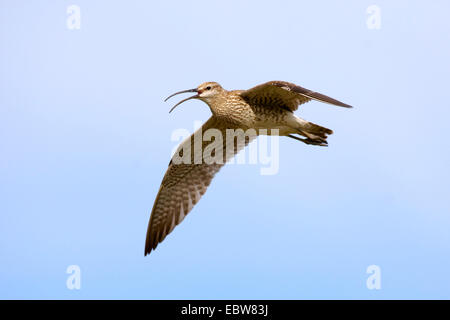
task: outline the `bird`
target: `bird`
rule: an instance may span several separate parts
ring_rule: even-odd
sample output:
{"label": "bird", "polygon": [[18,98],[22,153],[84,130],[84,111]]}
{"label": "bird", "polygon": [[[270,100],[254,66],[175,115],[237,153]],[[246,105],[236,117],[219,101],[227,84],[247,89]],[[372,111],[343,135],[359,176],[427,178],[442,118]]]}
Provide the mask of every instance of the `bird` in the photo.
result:
{"label": "bird", "polygon": [[[320,93],[312,91],[286,81],[270,81],[246,90],[225,90],[218,82],[207,82],[200,84],[197,88],[179,91],[167,97],[165,101],[176,95],[184,93],[196,93],[180,101],[171,108],[169,113],[181,104],[189,100],[200,100],[207,104],[212,114],[210,118],[188,138],[181,143],[170,160],[167,170],[163,178],[152,209],[147,230],[144,255],[149,255],[186,216],[205,193],[213,178],[225,163],[241,150],[258,135],[246,135],[245,131],[251,129],[261,132],[261,129],[278,130],[278,135],[296,139],[308,145],[327,146],[327,136],[333,134],[332,130],[305,120],[294,115],[299,106],[312,100],[318,101],[345,108],[353,107]],[[204,139],[196,146],[194,140],[209,130],[213,130],[225,137],[229,129],[239,133],[236,139]],[[209,160],[205,156],[205,151],[213,149],[210,153]],[[215,148],[210,148],[214,144]]]}

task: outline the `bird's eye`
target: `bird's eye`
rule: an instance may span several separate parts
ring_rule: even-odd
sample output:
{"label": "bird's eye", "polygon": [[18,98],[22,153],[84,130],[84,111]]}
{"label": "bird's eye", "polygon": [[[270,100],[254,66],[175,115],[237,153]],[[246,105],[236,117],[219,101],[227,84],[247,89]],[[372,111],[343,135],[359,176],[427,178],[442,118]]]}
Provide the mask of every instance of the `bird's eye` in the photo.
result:
{"label": "bird's eye", "polygon": [[211,86],[207,86],[206,89],[206,90],[210,90],[211,88]]}

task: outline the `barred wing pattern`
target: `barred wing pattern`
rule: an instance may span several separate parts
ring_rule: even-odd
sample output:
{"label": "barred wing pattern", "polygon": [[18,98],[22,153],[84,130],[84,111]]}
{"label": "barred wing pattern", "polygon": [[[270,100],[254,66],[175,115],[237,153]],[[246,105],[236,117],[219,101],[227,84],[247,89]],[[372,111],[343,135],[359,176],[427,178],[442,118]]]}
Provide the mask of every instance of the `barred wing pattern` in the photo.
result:
{"label": "barred wing pattern", "polygon": [[[228,158],[229,159],[246,146],[253,138],[242,136],[244,140],[234,139],[227,141],[226,136],[226,129],[235,129],[232,124],[227,124],[223,120],[219,120],[212,116],[203,126],[181,144],[170,162],[162,182],[153,207],[147,231],[145,250],[145,256],[156,248],[175,227],[176,225],[180,224],[193,207],[200,199],[206,191],[214,176],[224,164]],[[212,163],[207,159],[203,159],[203,153],[206,147],[211,148],[211,144],[217,140],[205,141],[201,140],[201,149],[196,150],[194,146],[194,136],[200,134],[204,133],[209,129],[216,129],[223,137],[221,144],[223,157],[223,161],[217,161]],[[192,150],[189,163],[176,163],[175,158],[184,147]],[[201,163],[193,160],[200,159]],[[243,143],[238,143],[238,141],[243,141]]]}
{"label": "barred wing pattern", "polygon": [[277,107],[286,108],[291,111],[297,110],[299,105],[303,104],[312,100],[316,100],[322,102],[342,107],[351,108],[353,107],[349,105],[327,96],[304,88],[288,82],[282,81],[271,81],[241,92],[240,94],[249,104],[260,105],[265,105],[268,107]]}

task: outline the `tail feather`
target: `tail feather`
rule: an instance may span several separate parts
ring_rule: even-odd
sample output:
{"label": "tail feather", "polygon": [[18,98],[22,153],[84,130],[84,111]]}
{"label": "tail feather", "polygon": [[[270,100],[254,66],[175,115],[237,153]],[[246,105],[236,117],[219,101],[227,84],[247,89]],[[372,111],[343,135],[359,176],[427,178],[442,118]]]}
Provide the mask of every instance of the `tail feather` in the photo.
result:
{"label": "tail feather", "polygon": [[306,122],[298,129],[300,134],[312,140],[322,141],[326,142],[327,136],[333,134],[333,131],[329,129],[310,122]]}
{"label": "tail feather", "polygon": [[328,135],[334,134],[332,130],[310,122],[308,122],[300,129],[303,131],[305,131],[310,134],[314,134],[315,135],[325,139],[327,138],[327,134]]}
{"label": "tail feather", "polygon": [[305,120],[294,115],[292,115],[288,120],[288,126],[294,130],[294,134],[296,133],[308,139],[298,139],[308,144],[321,145],[327,145],[327,136],[333,134],[332,130],[313,123]]}

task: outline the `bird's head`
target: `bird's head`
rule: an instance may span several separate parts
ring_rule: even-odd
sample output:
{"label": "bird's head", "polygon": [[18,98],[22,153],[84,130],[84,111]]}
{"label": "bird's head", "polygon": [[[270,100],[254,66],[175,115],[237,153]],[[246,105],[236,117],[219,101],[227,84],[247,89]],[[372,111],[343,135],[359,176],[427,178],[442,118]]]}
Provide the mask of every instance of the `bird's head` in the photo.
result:
{"label": "bird's head", "polygon": [[166,101],[170,98],[174,96],[183,93],[194,92],[197,94],[182,100],[175,105],[169,112],[172,112],[177,106],[186,101],[192,99],[197,99],[201,100],[205,102],[209,105],[215,99],[221,96],[225,91],[218,83],[214,82],[205,82],[194,89],[190,89],[177,92],[171,95],[164,100]]}

